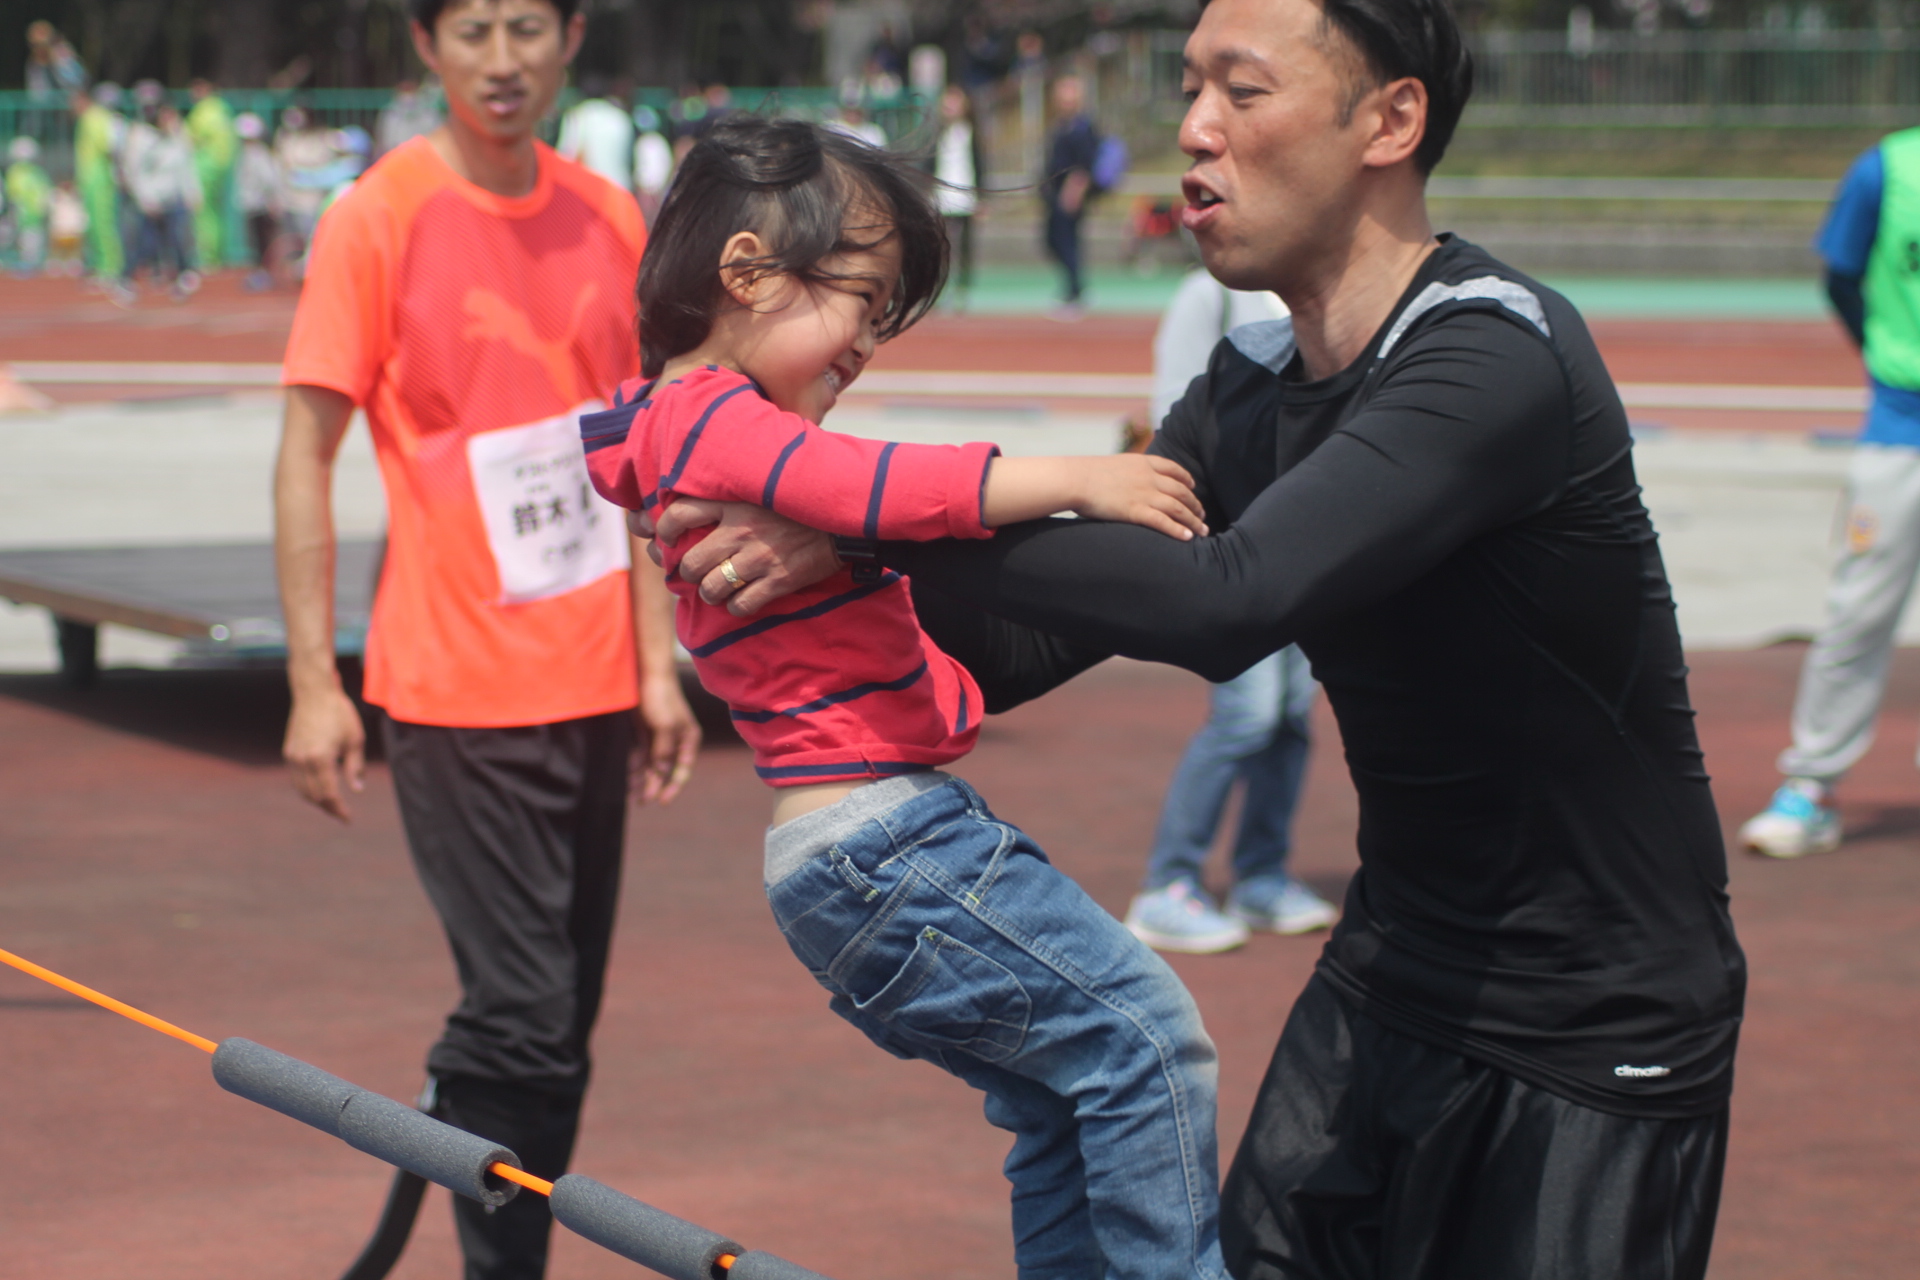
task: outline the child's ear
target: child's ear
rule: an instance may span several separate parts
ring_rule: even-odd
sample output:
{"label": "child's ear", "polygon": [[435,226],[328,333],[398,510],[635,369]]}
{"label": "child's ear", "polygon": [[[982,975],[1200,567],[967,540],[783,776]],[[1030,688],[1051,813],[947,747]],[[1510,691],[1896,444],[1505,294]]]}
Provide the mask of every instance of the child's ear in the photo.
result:
{"label": "child's ear", "polygon": [[719,268],[724,287],[735,302],[746,308],[755,309],[765,302],[774,282],[774,277],[766,273],[753,273],[748,264],[767,255],[766,246],[753,231],[742,231],[730,237],[723,248]]}

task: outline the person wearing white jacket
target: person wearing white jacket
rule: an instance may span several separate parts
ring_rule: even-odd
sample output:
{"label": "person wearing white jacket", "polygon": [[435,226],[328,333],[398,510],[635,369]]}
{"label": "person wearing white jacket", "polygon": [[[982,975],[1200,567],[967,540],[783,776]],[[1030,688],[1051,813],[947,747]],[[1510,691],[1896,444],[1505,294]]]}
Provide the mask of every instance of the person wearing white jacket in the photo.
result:
{"label": "person wearing white jacket", "polygon": [[148,101],[143,106],[141,119],[130,129],[121,158],[123,178],[128,195],[137,210],[138,224],[134,251],[127,260],[126,279],[129,283],[138,266],[147,265],[155,281],[167,280],[178,299],[190,295],[199,285],[191,215],[201,204],[202,192],[191,146],[178,111],[168,103]]}
{"label": "person wearing white jacket", "polygon": [[660,207],[674,171],[673,149],[663,133],[661,117],[653,108],[641,105],[635,107],[632,116],[635,133],[632,158],[633,188],[649,228]]}
{"label": "person wearing white jacket", "polygon": [[244,222],[254,265],[247,279],[247,289],[256,292],[268,288],[272,283],[279,229],[279,196],[282,183],[278,162],[266,142],[264,122],[254,113],[244,113],[236,119],[236,132],[241,142],[234,178],[235,200]]}
{"label": "person wearing white jacket", "polygon": [[[1171,782],[1157,826],[1143,886],[1130,905],[1126,925],[1139,939],[1164,952],[1213,953],[1241,946],[1255,927],[1291,935],[1325,927],[1337,917],[1337,909],[1287,872],[1293,819],[1310,747],[1309,717],[1318,689],[1305,656],[1291,644],[1210,690],[1210,718],[1189,742]],[[1156,425],[1206,370],[1214,348],[1236,327],[1286,317],[1286,305],[1273,293],[1231,291],[1201,268],[1186,276],[1163,316],[1155,337],[1152,420]],[[1201,884],[1201,872],[1235,783],[1244,783],[1243,804],[1232,853],[1233,886],[1223,911]]]}
{"label": "person wearing white jacket", "polygon": [[629,113],[611,98],[606,83],[598,77],[590,77],[583,88],[583,100],[568,110],[562,118],[557,149],[563,157],[577,162],[624,190],[633,190],[632,156],[636,130]]}
{"label": "person wearing white jacket", "polygon": [[963,87],[949,84],[939,100],[942,122],[934,156],[935,198],[947,229],[955,272],[951,282],[963,304],[970,297],[973,285],[974,251],[973,222],[979,203],[980,155],[972,118],[972,103]]}

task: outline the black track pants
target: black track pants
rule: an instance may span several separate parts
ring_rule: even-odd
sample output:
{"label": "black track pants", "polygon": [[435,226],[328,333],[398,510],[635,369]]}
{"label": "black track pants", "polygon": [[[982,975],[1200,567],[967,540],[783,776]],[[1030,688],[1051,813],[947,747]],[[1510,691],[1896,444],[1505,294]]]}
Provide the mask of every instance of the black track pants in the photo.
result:
{"label": "black track pants", "polygon": [[[537,1093],[520,1087],[466,1078],[455,1078],[438,1082],[439,1103],[434,1113],[448,1123],[513,1149],[527,1171],[552,1182],[567,1171],[576,1137],[582,1099],[577,1095],[566,1096]],[[524,1189],[506,1204],[495,1209],[463,1196],[452,1197],[457,1234],[465,1264],[464,1280],[537,1280],[544,1275],[553,1219],[545,1197]]]}
{"label": "black track pants", "polygon": [[1620,1117],[1576,1105],[1490,1067],[1399,1034],[1355,1012],[1318,977],[1309,982],[1287,1022],[1223,1191],[1221,1237],[1227,1269],[1239,1280],[1695,1280],[1706,1274],[1726,1149],[1727,1112],[1679,1121]]}
{"label": "black track pants", "polygon": [[[599,1008],[618,894],[634,723],[629,711],[546,725],[497,729],[460,729],[385,721],[386,748],[408,841],[420,880],[442,921],[463,992],[426,1064],[440,1084],[440,1111],[450,1122],[510,1146],[532,1173],[551,1179],[565,1171],[590,1070],[587,1042]],[[525,1194],[495,1213],[456,1197],[456,1213],[470,1280],[537,1280],[543,1273],[550,1220],[543,1198]]]}

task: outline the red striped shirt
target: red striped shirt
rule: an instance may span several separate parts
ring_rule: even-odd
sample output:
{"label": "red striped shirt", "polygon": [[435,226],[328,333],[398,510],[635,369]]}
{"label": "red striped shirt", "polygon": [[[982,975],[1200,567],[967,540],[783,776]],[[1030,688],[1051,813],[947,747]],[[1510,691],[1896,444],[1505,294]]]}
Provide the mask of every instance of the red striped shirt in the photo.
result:
{"label": "red striped shirt", "polygon": [[[977,736],[982,699],[973,678],[920,630],[904,577],[886,571],[876,583],[856,583],[846,569],[749,620],[700,601],[696,588],[672,574],[681,556],[709,532],[701,529],[662,549],[677,604],[677,631],[707,689],[728,703],[738,730],[754,750],[758,774],[773,787],[890,776],[943,765],[969,752]],[[652,510],[670,495],[754,503],[824,532],[860,537],[919,540],[992,536],[982,521],[982,492],[993,445],[933,446],[872,441],[830,432],[774,405],[741,373],[709,366],[663,385],[628,381],[616,394],[614,407],[579,420],[589,471],[600,494],[627,509]]]}

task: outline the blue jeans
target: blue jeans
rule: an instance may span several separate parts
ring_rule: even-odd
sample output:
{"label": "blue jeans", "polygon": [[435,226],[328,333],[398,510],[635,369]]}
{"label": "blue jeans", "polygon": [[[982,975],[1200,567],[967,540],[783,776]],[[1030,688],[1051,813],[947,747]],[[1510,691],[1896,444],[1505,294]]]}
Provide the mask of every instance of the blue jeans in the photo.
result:
{"label": "blue jeans", "polygon": [[1045,243],[1048,253],[1061,265],[1065,278],[1065,302],[1078,303],[1083,293],[1081,259],[1080,216],[1069,214],[1056,206],[1049,206],[1045,222]]}
{"label": "blue jeans", "polygon": [[1246,780],[1245,800],[1232,858],[1235,882],[1284,873],[1290,848],[1290,831],[1310,747],[1309,717],[1317,690],[1306,657],[1291,645],[1269,656],[1237,677],[1212,687],[1209,721],[1190,740],[1169,787],[1150,854],[1144,888],[1156,891],[1184,878],[1198,881],[1235,779]]}
{"label": "blue jeans", "polygon": [[142,265],[148,267],[156,281],[166,272],[174,279],[182,272],[195,269],[196,258],[191,211],[183,204],[176,203],[151,216],[135,209],[136,222],[131,251],[126,257],[126,277],[130,280]]}
{"label": "blue jeans", "polygon": [[1225,1280],[1217,1238],[1216,1055],[1189,994],[1168,966],[1057,869],[1025,834],[997,820],[967,783],[952,778],[861,825],[767,888],[774,914],[793,951],[831,994],[833,1010],[895,1056],[931,1062],[986,1093],[986,1119],[1015,1136],[1004,1170],[1011,1184],[1016,1263],[1021,1280]]}

